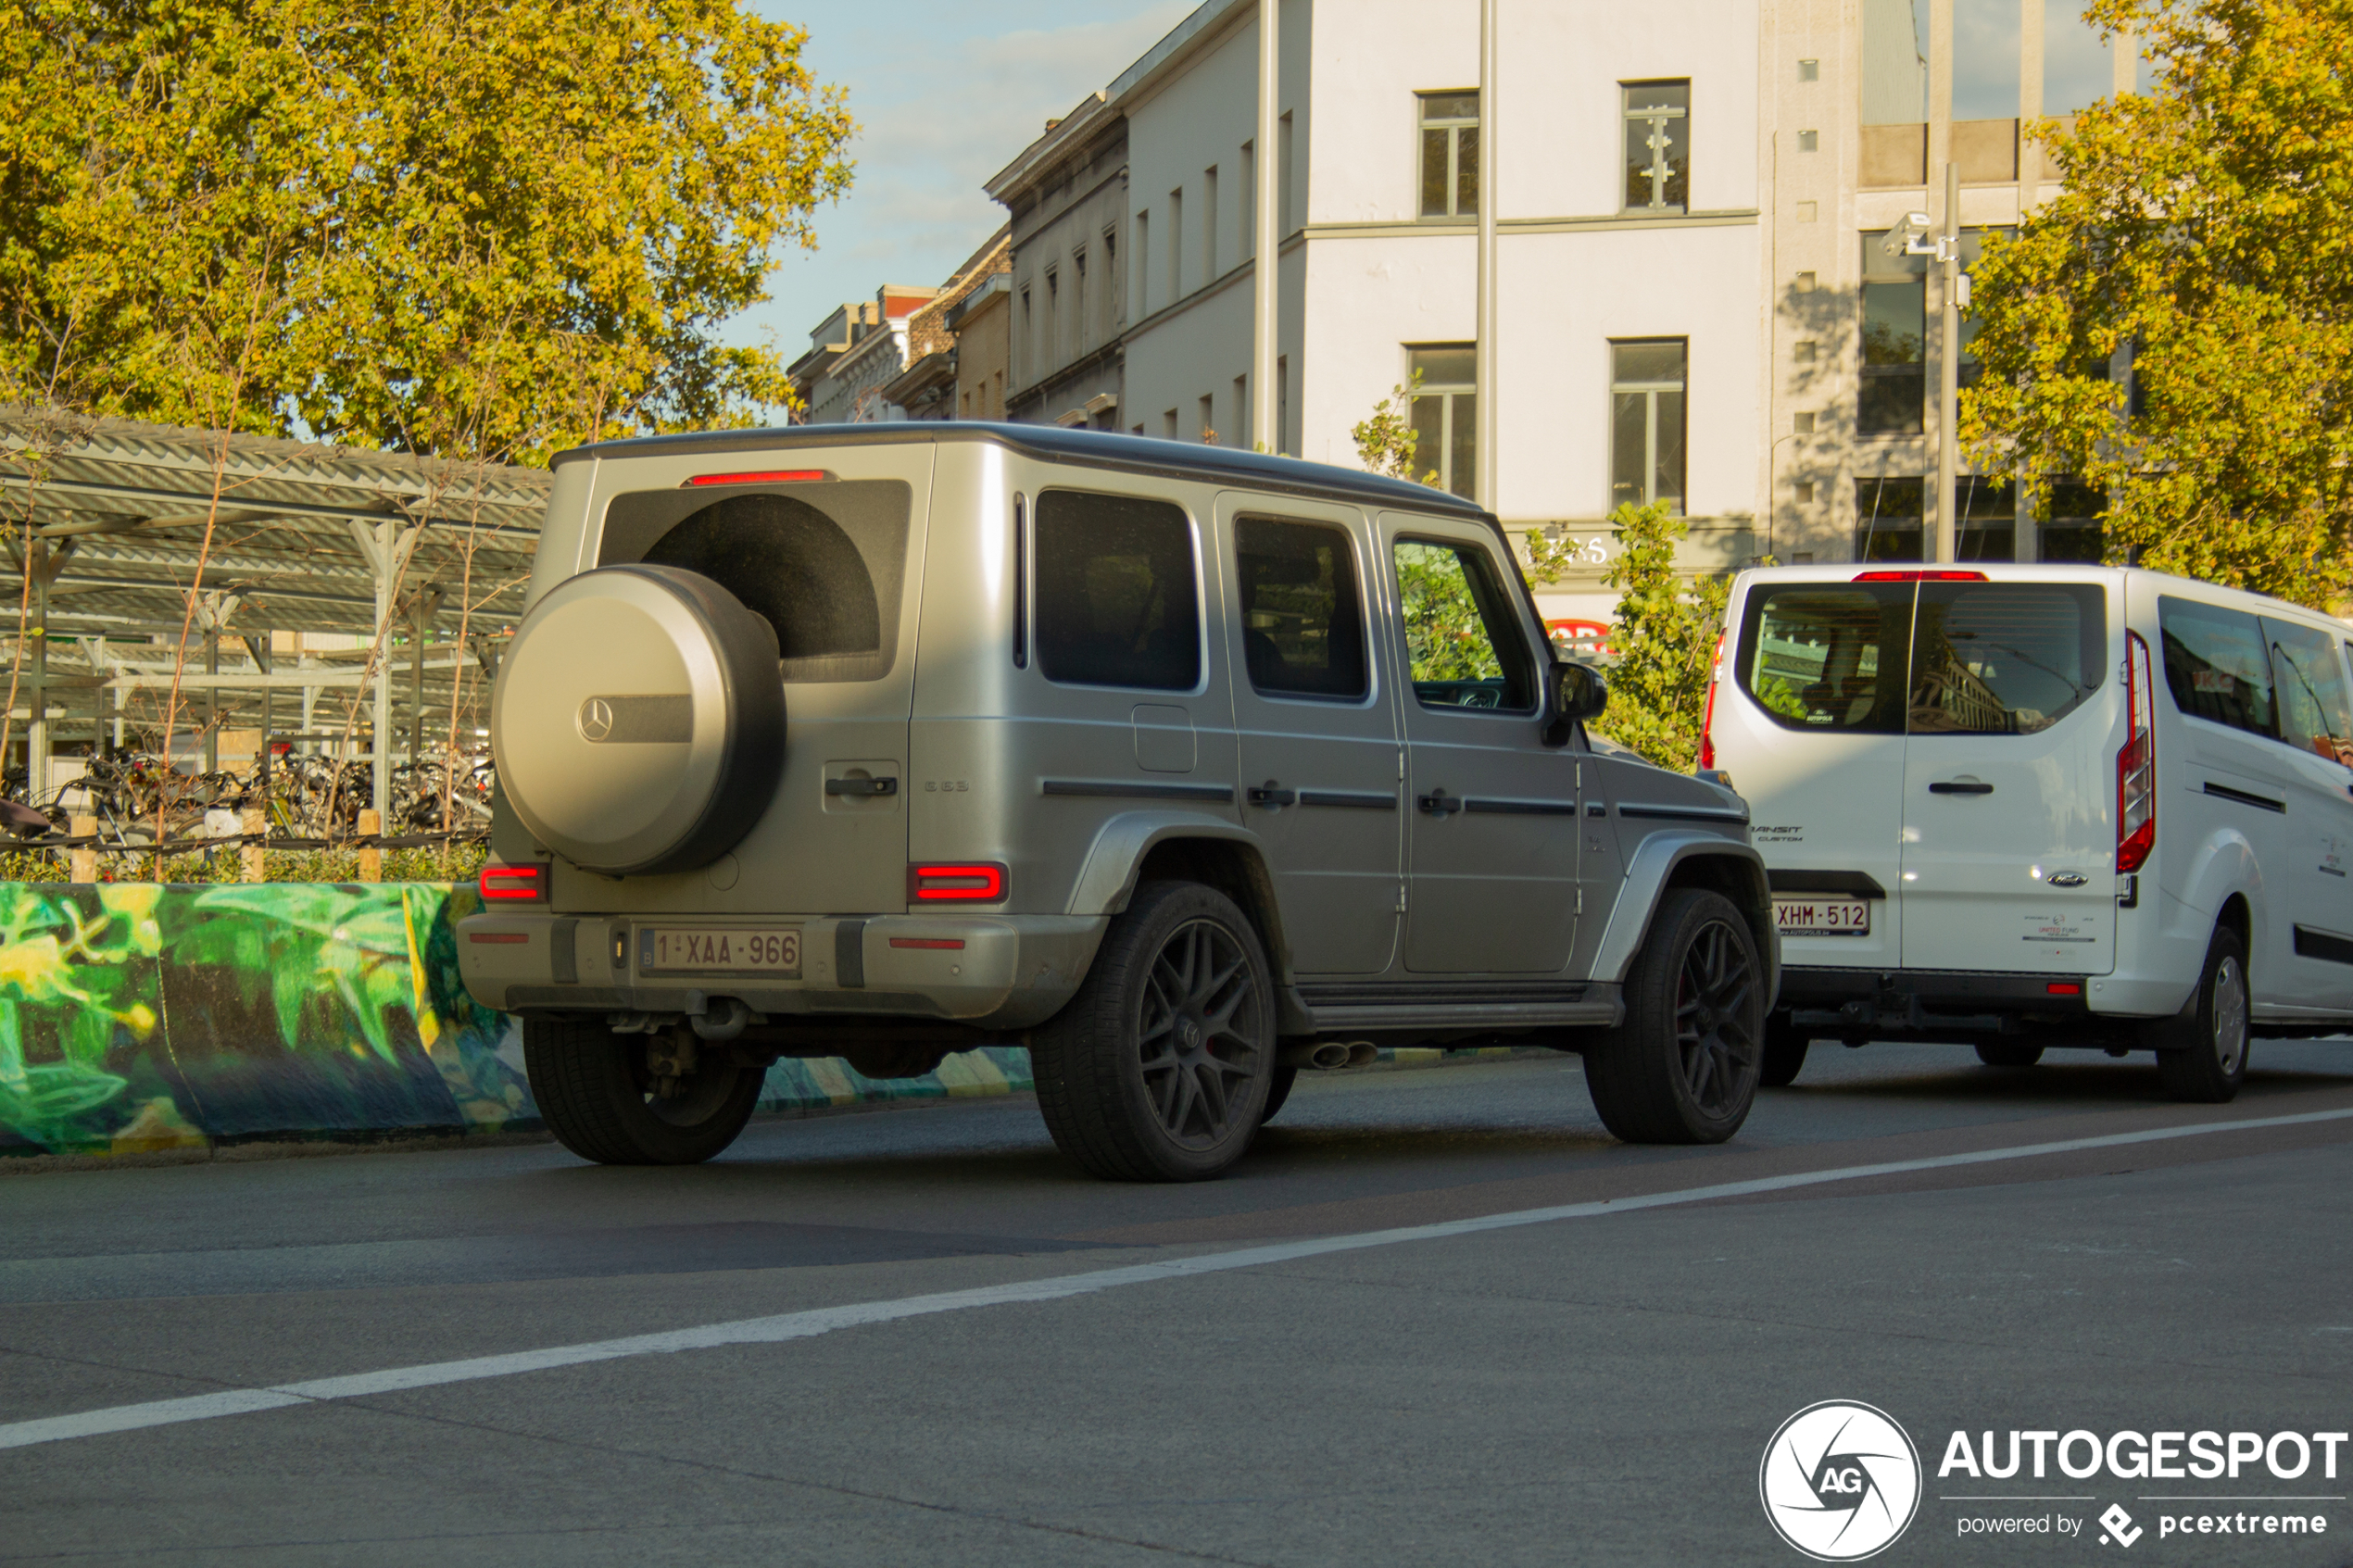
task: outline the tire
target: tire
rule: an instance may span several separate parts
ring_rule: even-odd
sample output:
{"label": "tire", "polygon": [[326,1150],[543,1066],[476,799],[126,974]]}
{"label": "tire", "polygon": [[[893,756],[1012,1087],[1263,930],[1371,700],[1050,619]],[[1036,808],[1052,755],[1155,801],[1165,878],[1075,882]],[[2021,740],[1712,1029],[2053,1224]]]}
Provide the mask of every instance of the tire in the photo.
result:
{"label": "tire", "polygon": [[1762,968],[1749,927],[1737,908],[1718,893],[1676,887],[1662,897],[1625,985],[1625,1021],[1585,1056],[1585,1073],[1594,1107],[1611,1134],[1629,1143],[1715,1143],[1732,1136],[1750,1112],[1759,1078],[1765,1028]]}
{"label": "tire", "polygon": [[1032,1068],[1041,1111],[1058,1148],[1088,1173],[1108,1180],[1189,1181],[1218,1177],[1246,1150],[1268,1103],[1276,1066],[1273,991],[1263,947],[1251,922],[1226,896],[1195,883],[1159,882],[1143,884],[1113,924],[1075,998],[1031,1036]]}
{"label": "tire", "polygon": [[1271,1122],[1286,1103],[1299,1075],[1299,1069],[1293,1067],[1277,1066],[1271,1074],[1265,1105],[1259,1118],[1259,1123],[1263,1126]]}
{"label": "tire", "polygon": [[2180,1015],[2145,1028],[2143,1039],[2157,1050],[2160,1081],[2169,1098],[2178,1101],[2221,1104],[2233,1100],[2245,1078],[2249,1052],[2248,994],[2244,944],[2234,930],[2218,925],[2211,940],[2197,986]]}
{"label": "tire", "polygon": [[2033,1067],[2044,1056],[2045,1047],[2038,1045],[2011,1039],[1979,1042],[1974,1048],[1982,1063],[1989,1067],[2007,1069],[2022,1069]]}
{"label": "tire", "polygon": [[1764,1033],[1758,1081],[1761,1087],[1787,1087],[1799,1076],[1810,1047],[1810,1036],[1801,1035],[1785,1015],[1774,1014],[1768,1018]]}
{"label": "tire", "polygon": [[523,1025],[526,1071],[532,1092],[550,1130],[567,1148],[586,1160],[613,1165],[685,1165],[709,1160],[736,1138],[753,1110],[765,1072],[743,1065],[725,1048],[702,1046],[699,1065],[667,1097],[657,1095],[647,1064],[648,1035],[615,1034],[598,1023],[527,1019]]}

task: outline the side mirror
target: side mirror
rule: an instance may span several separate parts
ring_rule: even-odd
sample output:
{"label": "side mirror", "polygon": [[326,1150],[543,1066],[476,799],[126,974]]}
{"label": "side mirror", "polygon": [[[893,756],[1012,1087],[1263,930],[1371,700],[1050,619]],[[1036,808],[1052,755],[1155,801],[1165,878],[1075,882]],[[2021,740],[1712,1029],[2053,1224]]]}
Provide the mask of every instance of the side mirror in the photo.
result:
{"label": "side mirror", "polygon": [[1549,673],[1543,744],[1554,746],[1567,745],[1573,723],[1590,721],[1604,711],[1608,696],[1606,682],[1600,671],[1585,664],[1564,660],[1554,663]]}

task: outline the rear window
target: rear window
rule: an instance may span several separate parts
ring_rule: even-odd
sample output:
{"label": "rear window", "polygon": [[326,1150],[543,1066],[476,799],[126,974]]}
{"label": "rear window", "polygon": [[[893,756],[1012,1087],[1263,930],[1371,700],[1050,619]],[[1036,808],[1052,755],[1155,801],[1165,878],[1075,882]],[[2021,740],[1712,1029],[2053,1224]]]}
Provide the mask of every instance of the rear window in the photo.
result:
{"label": "rear window", "polygon": [[1788,729],[1838,733],[1902,734],[1905,722],[1905,665],[1914,588],[1909,583],[1763,584],[1750,591],[1736,658],[1736,682],[1776,722]]}
{"label": "rear window", "polygon": [[890,672],[897,648],[912,490],[900,480],[809,482],[774,489],[648,491],[617,495],[607,509],[598,565],[640,562],[678,567],[711,578],[777,631],[782,679],[799,683],[873,681]]}
{"label": "rear window", "polygon": [[2270,665],[2259,620],[2250,613],[2164,595],[2159,599],[2159,618],[2166,681],[2176,707],[2182,713],[2262,735],[2276,735]]}
{"label": "rear window", "polygon": [[1336,527],[1258,518],[1238,520],[1236,547],[1247,672],[1255,690],[1277,695],[1336,699],[1361,699],[1368,690],[1365,629],[1348,533]]}
{"label": "rear window", "polygon": [[2048,727],[2074,709],[2099,685],[2107,663],[2106,594],[2096,584],[1932,582],[1921,583],[1917,609],[1909,685],[1909,725],[1914,734],[2032,734]]}
{"label": "rear window", "polygon": [[1035,512],[1036,638],[1040,670],[1048,679],[1061,684],[1190,691],[1199,682],[1201,668],[1200,598],[1192,528],[1183,508],[1163,500],[1051,489],[1039,495]]}

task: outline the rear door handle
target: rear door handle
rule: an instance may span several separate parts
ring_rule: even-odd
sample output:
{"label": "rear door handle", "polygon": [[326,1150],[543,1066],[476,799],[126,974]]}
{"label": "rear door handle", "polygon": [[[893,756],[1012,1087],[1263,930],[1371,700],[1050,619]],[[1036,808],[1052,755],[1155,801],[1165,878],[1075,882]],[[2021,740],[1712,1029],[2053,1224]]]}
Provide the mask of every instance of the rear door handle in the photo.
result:
{"label": "rear door handle", "polygon": [[1279,787],[1277,781],[1270,779],[1264,785],[1249,786],[1245,791],[1249,804],[1269,809],[1297,804],[1297,792],[1291,789]]}
{"label": "rear door handle", "polygon": [[895,777],[878,777],[858,778],[844,777],[825,779],[824,793],[829,796],[858,797],[876,797],[893,795],[897,792],[898,782]]}
{"label": "rear door handle", "polygon": [[1931,794],[1948,795],[1984,796],[1994,793],[1994,785],[1971,779],[1939,781],[1930,784],[1929,790]]}
{"label": "rear door handle", "polygon": [[1441,787],[1427,795],[1416,797],[1416,808],[1423,812],[1441,819],[1446,815],[1462,809],[1464,803],[1460,797],[1451,797]]}

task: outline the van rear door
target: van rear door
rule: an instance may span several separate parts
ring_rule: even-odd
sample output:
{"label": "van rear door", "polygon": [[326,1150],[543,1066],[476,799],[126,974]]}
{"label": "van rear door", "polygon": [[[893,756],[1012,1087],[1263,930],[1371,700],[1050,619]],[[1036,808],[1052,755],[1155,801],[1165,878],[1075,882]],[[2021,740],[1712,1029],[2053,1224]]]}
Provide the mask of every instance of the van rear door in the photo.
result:
{"label": "van rear door", "polygon": [[1899,807],[1905,759],[1904,698],[1914,585],[1908,581],[1798,580],[1755,579],[1744,593],[1736,638],[1713,721],[1718,755],[1753,812],[1751,839],[1766,860],[1788,965],[1893,969],[1899,954]]}
{"label": "van rear door", "polygon": [[2108,677],[2121,653],[2108,645],[2122,615],[2105,581],[2022,581],[2007,576],[1991,581],[1923,580],[1914,618],[1903,800],[1902,962],[1905,969],[2104,975],[2113,969],[2115,910],[2112,747],[2117,683]]}

